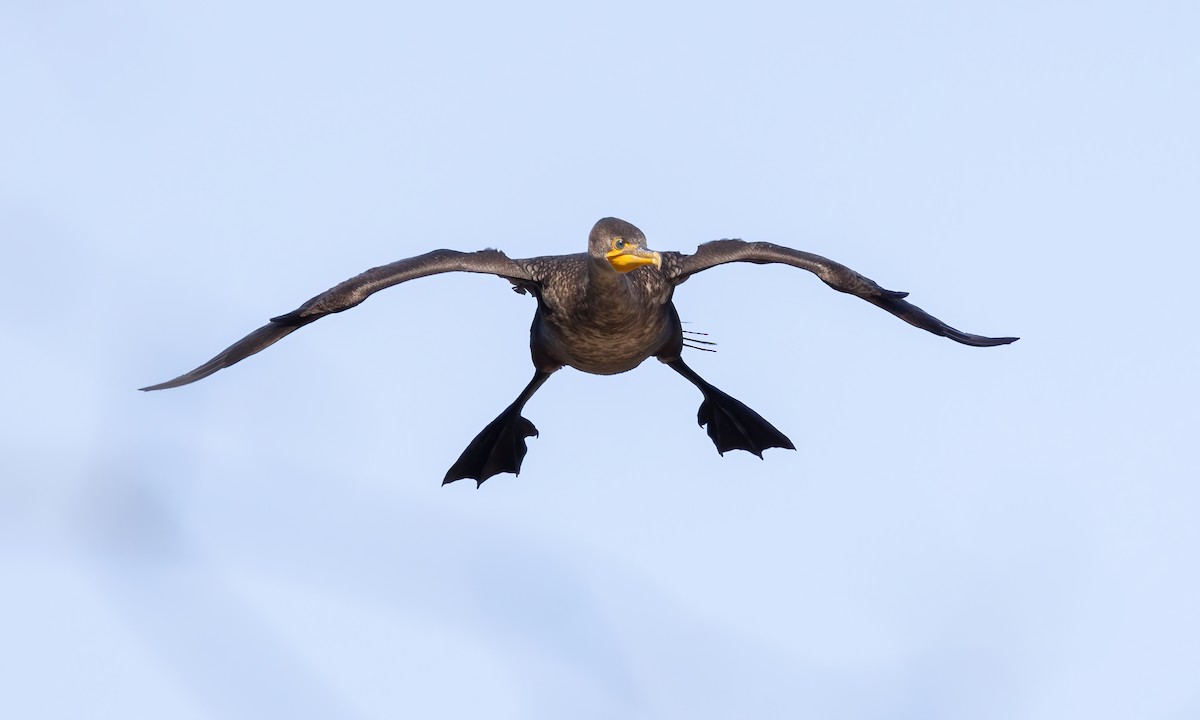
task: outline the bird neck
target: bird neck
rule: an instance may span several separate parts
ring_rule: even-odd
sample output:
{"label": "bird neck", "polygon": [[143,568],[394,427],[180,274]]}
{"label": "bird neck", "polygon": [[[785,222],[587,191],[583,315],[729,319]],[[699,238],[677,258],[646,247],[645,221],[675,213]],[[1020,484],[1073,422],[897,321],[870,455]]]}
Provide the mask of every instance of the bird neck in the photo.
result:
{"label": "bird neck", "polygon": [[587,280],[590,292],[605,294],[616,292],[627,287],[626,278],[611,265],[606,258],[591,258],[587,265],[588,275]]}

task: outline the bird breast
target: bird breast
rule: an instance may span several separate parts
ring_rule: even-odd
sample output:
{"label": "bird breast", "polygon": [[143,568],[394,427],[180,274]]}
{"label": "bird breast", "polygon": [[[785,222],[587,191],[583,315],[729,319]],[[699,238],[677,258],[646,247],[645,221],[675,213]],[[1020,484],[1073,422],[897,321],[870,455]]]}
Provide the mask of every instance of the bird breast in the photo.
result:
{"label": "bird breast", "polygon": [[585,372],[604,375],[621,373],[633,369],[667,345],[673,334],[666,313],[655,313],[651,316],[607,316],[592,318],[576,316],[566,323],[558,322],[555,314],[542,317],[540,334],[536,328],[532,340],[559,362]]}
{"label": "bird breast", "polygon": [[662,351],[680,332],[669,299],[669,291],[655,295],[639,291],[644,288],[634,287],[632,292],[590,293],[560,296],[553,292],[547,293],[532,329],[531,338],[535,356],[547,356],[554,361],[588,373],[605,375],[625,372],[636,367],[648,358]]}

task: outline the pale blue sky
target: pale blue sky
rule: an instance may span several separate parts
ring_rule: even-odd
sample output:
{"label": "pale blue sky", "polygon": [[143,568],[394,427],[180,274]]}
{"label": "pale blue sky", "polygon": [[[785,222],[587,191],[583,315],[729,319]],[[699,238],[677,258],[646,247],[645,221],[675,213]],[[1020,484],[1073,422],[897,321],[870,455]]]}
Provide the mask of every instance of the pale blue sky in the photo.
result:
{"label": "pale blue sky", "polygon": [[[502,4],[95,3],[14,1],[0,5],[0,280],[6,290],[0,455],[0,715],[16,718],[1004,718],[1194,718],[1200,716],[1200,488],[1193,276],[1200,233],[1200,11],[1193,2],[980,3]],[[195,386],[146,396],[133,390],[191,368],[264,321],[362,269],[436,248],[499,247],[514,257],[582,251],[591,223],[608,214],[639,224],[655,249],[682,251],[727,236],[789,244],[843,261],[964,331],[1024,338],[1012,347],[974,350],[925,334],[790,267],[725,266],[691,279],[675,296],[682,317],[720,343],[720,353],[689,356],[697,371],[790,434],[799,451],[719,457],[695,420],[700,394],[655,361],[617,378],[557,373],[525,411],[539,428],[520,476],[439,488],[444,469],[529,380],[527,329],[534,305],[494,277],[439,276],[387,291]],[[613,453],[611,439],[635,430],[645,442],[633,452]]]}

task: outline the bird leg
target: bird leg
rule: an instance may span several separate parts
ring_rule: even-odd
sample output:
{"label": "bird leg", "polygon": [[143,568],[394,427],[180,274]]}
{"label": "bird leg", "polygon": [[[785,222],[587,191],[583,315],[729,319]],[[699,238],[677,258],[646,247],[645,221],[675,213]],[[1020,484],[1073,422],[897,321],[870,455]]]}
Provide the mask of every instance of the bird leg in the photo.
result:
{"label": "bird leg", "polygon": [[676,358],[666,363],[673,369],[694,384],[702,392],[704,399],[697,414],[698,424],[707,427],[707,433],[721,455],[730,450],[741,449],[761,457],[764,450],[775,447],[795,450],[794,444],[787,437],[753,410],[705,381],[680,359]]}
{"label": "bird leg", "polygon": [[443,484],[466,478],[475,479],[478,487],[487,479],[497,474],[506,472],[519,474],[521,464],[527,452],[526,438],[539,435],[536,426],[520,414],[527,401],[549,377],[552,373],[538,370],[533,378],[516,400],[474,438],[445,476]]}

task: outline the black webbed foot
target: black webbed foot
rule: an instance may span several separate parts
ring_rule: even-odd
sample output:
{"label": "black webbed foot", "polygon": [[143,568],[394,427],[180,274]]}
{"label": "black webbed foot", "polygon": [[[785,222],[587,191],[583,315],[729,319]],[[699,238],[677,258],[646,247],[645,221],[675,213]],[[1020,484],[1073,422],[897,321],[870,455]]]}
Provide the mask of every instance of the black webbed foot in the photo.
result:
{"label": "black webbed foot", "polygon": [[532,422],[520,415],[520,409],[510,407],[482,430],[471,442],[444,477],[443,484],[463,479],[474,479],[479,486],[490,477],[505,472],[517,475],[527,451],[526,438],[537,436],[538,432]]}
{"label": "black webbed foot", "polygon": [[730,450],[745,450],[761,458],[764,450],[772,448],[796,449],[790,439],[754,411],[744,404],[713,386],[699,376],[678,357],[665,361],[670,367],[690,381],[702,392],[704,399],[697,415],[699,425],[706,426],[707,433],[721,455]]}
{"label": "black webbed foot", "polygon": [[530,382],[514,402],[476,436],[445,475],[443,485],[462,479],[475,479],[478,488],[485,480],[499,473],[519,474],[520,468],[527,451],[526,438],[539,435],[536,426],[520,414],[526,402],[555,370],[538,370]]}
{"label": "black webbed foot", "polygon": [[706,400],[701,404],[697,417],[699,425],[706,426],[707,433],[721,455],[730,450],[745,450],[761,458],[764,450],[772,448],[796,449],[790,439],[750,408],[736,399],[710,385],[703,389]]}

